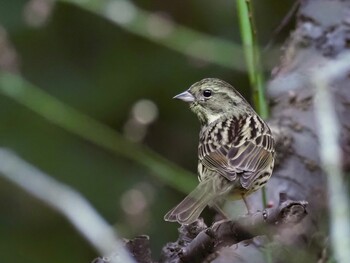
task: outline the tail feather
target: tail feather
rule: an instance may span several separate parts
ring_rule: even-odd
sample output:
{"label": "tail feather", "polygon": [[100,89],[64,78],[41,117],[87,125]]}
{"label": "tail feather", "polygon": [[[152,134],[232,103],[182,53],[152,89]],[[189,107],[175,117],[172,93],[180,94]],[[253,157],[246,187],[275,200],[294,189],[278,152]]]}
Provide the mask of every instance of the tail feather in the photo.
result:
{"label": "tail feather", "polygon": [[164,216],[165,221],[178,222],[181,224],[189,224],[195,221],[199,217],[201,213],[207,205],[213,201],[214,196],[211,190],[208,191],[208,183],[201,182],[186,198]]}

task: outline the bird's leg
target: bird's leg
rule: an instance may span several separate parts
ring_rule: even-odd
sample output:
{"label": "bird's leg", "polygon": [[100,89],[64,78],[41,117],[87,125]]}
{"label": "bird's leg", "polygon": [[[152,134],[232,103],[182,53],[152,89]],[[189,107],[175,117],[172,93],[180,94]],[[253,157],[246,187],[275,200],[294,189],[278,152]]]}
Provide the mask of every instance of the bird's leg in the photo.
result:
{"label": "bird's leg", "polygon": [[242,193],[242,198],[247,209],[248,213],[249,216],[251,213],[251,208],[248,202],[243,194]]}
{"label": "bird's leg", "polygon": [[227,214],[216,204],[215,203],[212,207],[222,218],[227,220],[228,218],[229,220],[229,216],[227,216]]}

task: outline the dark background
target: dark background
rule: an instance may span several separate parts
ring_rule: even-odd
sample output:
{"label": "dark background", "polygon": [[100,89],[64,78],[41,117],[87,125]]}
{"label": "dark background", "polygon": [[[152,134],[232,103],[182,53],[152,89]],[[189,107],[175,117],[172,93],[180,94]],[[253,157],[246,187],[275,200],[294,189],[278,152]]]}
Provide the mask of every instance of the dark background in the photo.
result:
{"label": "dark background", "polygon": [[[33,25],[27,14],[34,5],[45,5],[45,0],[28,1],[10,0],[0,0],[0,24],[17,54],[17,60],[22,76],[36,86],[76,109],[111,127],[127,137],[133,137],[125,128],[126,123],[132,121],[132,107],[139,101],[145,99],[153,102],[158,111],[158,117],[146,129],[145,136],[137,141],[191,172],[196,173],[197,155],[198,121],[185,104],[170,99],[176,94],[186,89],[195,82],[206,77],[217,77],[231,83],[249,100],[250,92],[247,74],[241,71],[200,60],[168,48],[149,39],[133,34],[102,16],[83,9],[76,5],[59,1],[52,6],[44,22]],[[150,235],[153,253],[160,252],[162,245],[175,239],[178,225],[164,222],[162,216],[185,195],[162,182],[140,164],[110,152],[66,131],[7,97],[0,95],[0,145],[12,149],[24,159],[60,181],[73,187],[84,195],[109,223],[113,224],[121,236],[129,238],[142,234]],[[2,262],[88,262],[97,256],[95,252],[63,217],[11,184],[0,179],[0,256]],[[220,0],[216,1],[158,1],[133,1],[138,8],[166,16],[174,22],[206,34],[240,44],[240,35],[235,1]],[[254,5],[260,43],[262,47],[266,45],[293,3],[292,1],[257,1]],[[276,43],[285,38],[292,20],[277,38]],[[279,57],[265,56],[264,61],[272,65]],[[227,53],[232,60],[240,59],[239,63],[244,66],[244,60]],[[139,126],[131,125],[137,136]],[[91,4],[104,1],[94,0]]]}

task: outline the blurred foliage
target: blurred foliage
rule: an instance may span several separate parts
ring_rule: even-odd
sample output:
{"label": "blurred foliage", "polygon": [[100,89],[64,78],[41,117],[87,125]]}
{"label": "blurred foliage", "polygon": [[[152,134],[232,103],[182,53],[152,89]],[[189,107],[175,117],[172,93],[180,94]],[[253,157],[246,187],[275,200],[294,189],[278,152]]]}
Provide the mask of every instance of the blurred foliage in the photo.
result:
{"label": "blurred foliage", "polygon": [[[1,0],[0,5],[0,23],[17,53],[22,76],[32,84],[64,103],[123,134],[130,137],[125,126],[133,117],[132,110],[136,102],[145,99],[152,101],[158,108],[158,119],[146,126],[130,125],[137,131],[144,131],[137,140],[165,158],[195,173],[197,164],[198,121],[185,104],[170,100],[174,95],[186,89],[193,83],[205,77],[217,77],[230,82],[248,98],[250,94],[247,75],[226,67],[188,56],[142,36],[131,33],[99,14],[100,9],[93,13],[76,5],[64,2],[55,2],[44,23],[31,24],[28,14],[34,1],[45,5],[46,0]],[[141,234],[150,234],[155,259],[163,243],[175,239],[178,225],[164,222],[163,215],[182,198],[183,194],[177,192],[156,177],[153,171],[123,155],[116,155],[87,139],[63,129],[8,97],[0,94],[0,146],[13,149],[24,158],[47,173],[80,191],[110,223],[115,225],[122,236],[131,237]],[[1,257],[4,262],[88,262],[97,255],[62,217],[58,215],[14,186],[0,180],[0,245],[2,249]],[[160,13],[179,24],[239,45],[239,30],[234,1],[158,1],[134,1],[136,6],[148,11]],[[256,17],[261,45],[266,43],[292,3],[272,1],[254,1]],[[269,57],[269,61],[277,61],[277,57]]]}

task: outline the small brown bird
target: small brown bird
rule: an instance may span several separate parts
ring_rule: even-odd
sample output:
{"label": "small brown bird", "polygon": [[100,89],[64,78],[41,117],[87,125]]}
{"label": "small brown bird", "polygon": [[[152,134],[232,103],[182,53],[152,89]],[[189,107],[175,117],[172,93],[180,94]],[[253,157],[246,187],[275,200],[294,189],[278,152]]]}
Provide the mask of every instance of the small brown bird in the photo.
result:
{"label": "small brown bird", "polygon": [[198,152],[199,160],[198,164],[199,184],[183,201],[165,215],[164,219],[182,224],[189,224],[195,221],[207,205],[214,207],[221,211],[218,206],[225,197],[233,195],[234,199],[243,198],[257,190],[266,184],[271,175],[273,169],[275,152],[274,141],[270,130],[266,123],[260,118],[244,98],[229,84],[221,80],[213,78],[208,78],[195,83],[186,91],[174,97],[184,101],[190,103],[190,108],[198,117],[201,124]]}

